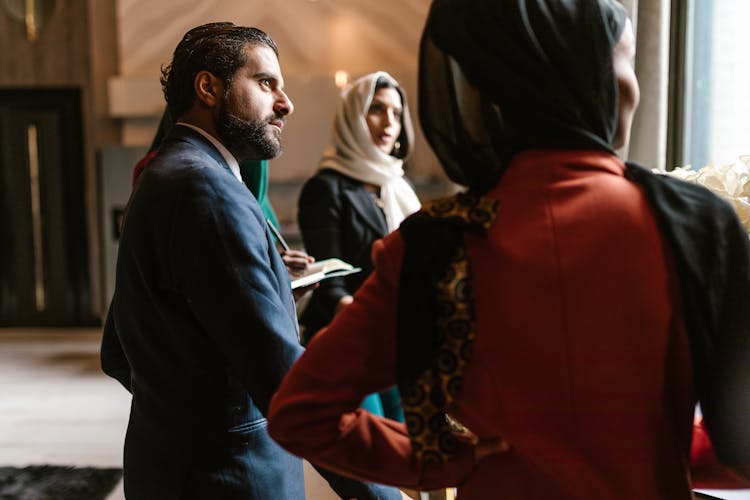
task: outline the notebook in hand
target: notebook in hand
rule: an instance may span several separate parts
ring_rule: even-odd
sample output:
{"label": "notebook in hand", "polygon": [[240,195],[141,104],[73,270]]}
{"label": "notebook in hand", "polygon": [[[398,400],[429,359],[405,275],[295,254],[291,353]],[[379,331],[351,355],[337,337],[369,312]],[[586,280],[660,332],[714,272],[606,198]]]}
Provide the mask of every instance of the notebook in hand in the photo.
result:
{"label": "notebook in hand", "polygon": [[361,272],[362,268],[354,267],[348,263],[336,258],[331,258],[315,262],[309,265],[308,269],[304,275],[291,281],[292,289],[304,288],[326,279],[339,276],[344,276],[356,273]]}

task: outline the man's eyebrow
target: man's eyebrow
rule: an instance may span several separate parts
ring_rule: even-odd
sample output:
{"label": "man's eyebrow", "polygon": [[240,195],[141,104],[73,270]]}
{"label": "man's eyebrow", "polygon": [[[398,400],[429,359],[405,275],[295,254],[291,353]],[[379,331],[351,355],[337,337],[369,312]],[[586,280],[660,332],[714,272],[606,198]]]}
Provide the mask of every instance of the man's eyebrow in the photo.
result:
{"label": "man's eyebrow", "polygon": [[253,75],[254,80],[255,79],[259,79],[257,80],[263,79],[267,79],[275,81],[278,81],[278,77],[277,77],[272,74],[265,72],[259,72]]}

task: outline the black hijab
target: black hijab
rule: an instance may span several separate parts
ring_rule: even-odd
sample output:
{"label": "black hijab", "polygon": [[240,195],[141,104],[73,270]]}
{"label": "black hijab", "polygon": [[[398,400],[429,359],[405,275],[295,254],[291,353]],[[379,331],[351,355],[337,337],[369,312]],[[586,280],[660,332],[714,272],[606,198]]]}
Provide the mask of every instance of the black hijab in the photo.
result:
{"label": "black hijab", "polygon": [[462,243],[465,232],[483,235],[493,224],[499,204],[480,195],[497,183],[512,155],[521,150],[531,148],[594,149],[611,152],[617,117],[617,88],[613,65],[613,50],[628,19],[625,10],[613,0],[434,0],[421,42],[419,75],[420,119],[426,136],[451,180],[469,186],[471,192],[423,205],[422,210],[402,223],[400,230],[405,246],[400,282],[397,353],[397,376],[414,458],[426,463],[447,461],[459,447],[454,435],[454,422],[447,413],[462,384],[464,370],[470,361],[476,336],[471,272]]}
{"label": "black hijab", "polygon": [[625,8],[614,0],[435,0],[432,5],[421,42],[419,75],[420,119],[425,134],[451,180],[483,192],[495,184],[512,155],[521,150],[534,148],[614,150],[611,144],[617,124],[617,86],[612,63],[614,45],[618,43],[627,19]]}

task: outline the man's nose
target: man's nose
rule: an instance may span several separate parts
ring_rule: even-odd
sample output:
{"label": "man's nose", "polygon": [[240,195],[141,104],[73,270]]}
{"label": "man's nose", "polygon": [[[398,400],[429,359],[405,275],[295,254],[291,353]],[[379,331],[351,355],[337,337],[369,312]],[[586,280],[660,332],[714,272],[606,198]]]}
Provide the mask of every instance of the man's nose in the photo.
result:
{"label": "man's nose", "polygon": [[283,116],[287,116],[293,113],[294,109],[294,105],[284,91],[278,90],[279,94],[274,105],[274,110],[278,115]]}

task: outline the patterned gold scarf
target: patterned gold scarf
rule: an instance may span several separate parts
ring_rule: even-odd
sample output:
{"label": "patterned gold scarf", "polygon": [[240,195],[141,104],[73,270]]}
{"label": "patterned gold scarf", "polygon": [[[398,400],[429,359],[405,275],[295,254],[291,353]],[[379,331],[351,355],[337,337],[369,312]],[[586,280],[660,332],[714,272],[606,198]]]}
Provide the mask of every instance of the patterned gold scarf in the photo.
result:
{"label": "patterned gold scarf", "polygon": [[412,444],[413,454],[417,459],[426,463],[443,462],[455,453],[457,443],[453,434],[455,426],[446,412],[460,390],[465,369],[472,353],[476,334],[474,318],[471,272],[463,242],[463,233],[467,231],[482,235],[494,224],[498,204],[495,200],[462,193],[452,197],[435,200],[424,205],[421,211],[405,221],[400,230],[406,243],[401,283],[399,311],[398,364],[398,377],[406,423]]}

